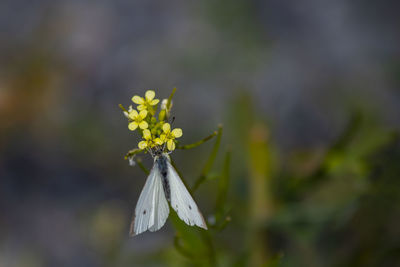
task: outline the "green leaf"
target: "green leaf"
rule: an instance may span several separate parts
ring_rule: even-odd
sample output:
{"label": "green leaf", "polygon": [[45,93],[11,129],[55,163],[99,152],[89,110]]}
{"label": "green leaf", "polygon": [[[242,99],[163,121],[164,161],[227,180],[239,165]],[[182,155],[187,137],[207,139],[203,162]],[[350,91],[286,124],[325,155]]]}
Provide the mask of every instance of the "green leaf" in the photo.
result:
{"label": "green leaf", "polygon": [[194,185],[190,191],[195,192],[198,188],[206,179],[209,172],[213,165],[218,152],[220,146],[222,133],[223,129],[222,125],[219,125],[217,132],[217,138],[212,151],[202,171],[200,176],[196,181]]}
{"label": "green leaf", "polygon": [[224,212],[228,189],[229,185],[230,175],[229,169],[230,171],[231,152],[232,151],[228,150],[225,155],[224,163],[223,168],[218,184],[218,188],[216,204],[216,220],[218,223],[221,219]]}

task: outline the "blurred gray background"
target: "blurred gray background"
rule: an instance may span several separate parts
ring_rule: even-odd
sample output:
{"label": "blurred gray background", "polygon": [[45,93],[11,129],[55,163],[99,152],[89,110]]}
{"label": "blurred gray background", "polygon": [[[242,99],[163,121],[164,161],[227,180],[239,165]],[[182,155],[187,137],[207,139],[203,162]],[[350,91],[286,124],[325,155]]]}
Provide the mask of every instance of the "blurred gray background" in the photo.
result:
{"label": "blurred gray background", "polygon": [[[382,127],[399,128],[400,94],[400,21],[398,1],[327,1],[315,0],[293,1],[229,0],[205,1],[48,1],[20,1],[2,0],[0,7],[0,266],[122,266],[142,253],[155,251],[170,244],[174,233],[170,226],[156,234],[139,236],[137,242],[127,238],[129,220],[146,176],[136,168],[129,167],[123,157],[126,152],[137,145],[137,139],[127,128],[127,123],[117,104],[129,105],[134,94],[143,95],[147,89],[154,89],[159,98],[167,98],[173,87],[177,87],[173,110],[176,126],[184,129],[183,143],[194,142],[214,131],[219,123],[226,125],[225,139],[235,150],[238,140],[233,137],[235,119],[230,115],[242,98],[250,97],[254,114],[270,125],[270,134],[279,152],[283,154],[299,149],[324,147],[341,133],[353,111],[362,110],[379,120]],[[203,156],[211,147],[207,146],[196,151],[173,153],[191,185],[195,181],[192,176],[201,170]],[[198,199],[206,214],[209,204],[206,196],[199,194]],[[145,164],[150,167],[151,159],[145,158]]]}

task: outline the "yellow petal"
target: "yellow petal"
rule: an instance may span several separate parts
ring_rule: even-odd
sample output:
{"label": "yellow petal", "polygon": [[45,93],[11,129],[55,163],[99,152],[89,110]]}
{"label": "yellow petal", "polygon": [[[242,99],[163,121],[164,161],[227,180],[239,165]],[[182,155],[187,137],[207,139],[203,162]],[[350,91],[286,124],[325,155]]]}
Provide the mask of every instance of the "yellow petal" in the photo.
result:
{"label": "yellow petal", "polygon": [[159,103],[159,99],[153,99],[150,103],[150,105],[154,106],[155,105]]}
{"label": "yellow petal", "polygon": [[134,120],[138,115],[138,112],[136,110],[132,110],[129,114],[129,117]]}
{"label": "yellow petal", "polygon": [[139,114],[139,115],[142,119],[146,118],[147,114],[147,110],[141,110]]}
{"label": "yellow petal", "polygon": [[168,140],[167,145],[168,150],[173,151],[175,148],[175,144],[173,140]]}
{"label": "yellow petal", "polygon": [[170,124],[169,123],[165,123],[162,128],[165,133],[168,133],[170,130]]}
{"label": "yellow petal", "polygon": [[156,143],[158,145],[162,145],[163,143],[163,142],[160,138],[156,138],[155,140],[154,138],[154,143]]}
{"label": "yellow petal", "polygon": [[138,105],[143,104],[145,103],[145,102],[143,98],[139,96],[136,95],[132,97],[132,102],[136,103],[134,104],[140,104]]}
{"label": "yellow petal", "polygon": [[137,108],[139,111],[146,110],[147,106],[146,108],[146,105],[141,105],[137,106]]}
{"label": "yellow petal", "polygon": [[140,143],[139,141],[138,147],[141,149],[145,149],[147,146],[147,142],[145,141],[141,141]]}
{"label": "yellow petal", "polygon": [[150,139],[151,139],[151,133],[148,129],[144,129],[146,130],[143,130],[143,138],[147,140]]}
{"label": "yellow petal", "polygon": [[178,128],[177,128],[173,130],[172,131],[172,135],[176,138],[178,138],[182,136],[183,134],[182,129]]}
{"label": "yellow petal", "polygon": [[148,127],[148,123],[146,121],[142,121],[139,123],[139,127],[142,129],[147,129]]}
{"label": "yellow petal", "polygon": [[160,138],[162,142],[166,142],[167,140],[166,135],[165,134],[161,134],[160,137]]}
{"label": "yellow petal", "polygon": [[146,90],[145,96],[146,100],[150,102],[155,96],[155,92],[152,90],[148,90],[147,92]]}
{"label": "yellow petal", "polygon": [[131,122],[130,124],[129,122],[128,128],[132,131],[134,131],[138,126],[139,125],[135,122]]}

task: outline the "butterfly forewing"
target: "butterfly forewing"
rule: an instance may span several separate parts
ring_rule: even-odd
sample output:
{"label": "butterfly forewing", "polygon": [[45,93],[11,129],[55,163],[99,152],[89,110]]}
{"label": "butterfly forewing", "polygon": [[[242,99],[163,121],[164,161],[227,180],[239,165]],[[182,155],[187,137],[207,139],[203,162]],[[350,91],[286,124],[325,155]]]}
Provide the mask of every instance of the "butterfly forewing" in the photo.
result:
{"label": "butterfly forewing", "polygon": [[177,173],[174,168],[169,161],[167,161],[168,167],[168,179],[170,188],[171,196],[171,204],[172,208],[176,211],[180,219],[184,221],[187,224],[192,226],[196,225],[207,230],[207,226],[202,215],[197,206],[195,202],[188,191]]}
{"label": "butterfly forewing", "polygon": [[137,204],[135,210],[135,215],[131,225],[130,235],[137,235],[148,230],[152,231],[156,231],[160,229],[165,223],[169,214],[169,210],[168,203],[165,196],[162,183],[160,171],[158,170],[157,165],[154,165],[143,189],[141,193]]}

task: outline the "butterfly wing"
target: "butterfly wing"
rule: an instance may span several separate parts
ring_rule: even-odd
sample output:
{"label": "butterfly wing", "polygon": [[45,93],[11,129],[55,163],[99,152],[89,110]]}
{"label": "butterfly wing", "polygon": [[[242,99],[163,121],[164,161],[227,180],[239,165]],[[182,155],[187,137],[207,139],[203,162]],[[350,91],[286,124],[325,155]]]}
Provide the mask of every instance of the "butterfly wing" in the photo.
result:
{"label": "butterfly wing", "polygon": [[131,225],[130,233],[132,236],[137,235],[147,230],[152,231],[156,231],[160,229],[165,223],[167,219],[169,214],[169,210],[168,203],[166,199],[162,183],[160,171],[155,163],[152,169],[150,174],[141,193],[137,204],[135,210],[135,215]]}
{"label": "butterfly wing", "polygon": [[171,204],[172,208],[176,211],[180,219],[184,221],[187,224],[192,226],[196,225],[207,230],[207,226],[202,215],[197,206],[195,202],[188,191],[174,168],[169,161],[167,161],[168,169],[168,179],[170,187],[171,197]]}

